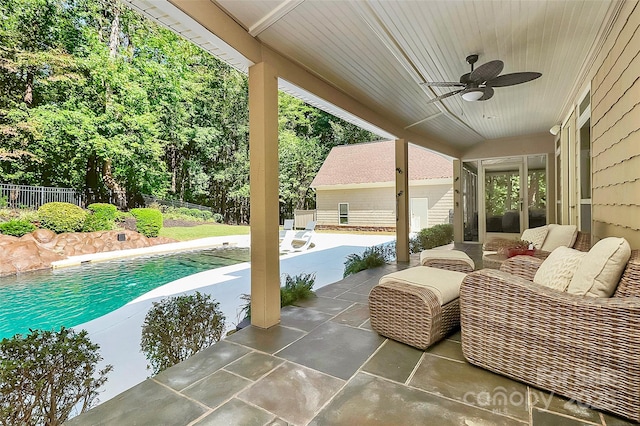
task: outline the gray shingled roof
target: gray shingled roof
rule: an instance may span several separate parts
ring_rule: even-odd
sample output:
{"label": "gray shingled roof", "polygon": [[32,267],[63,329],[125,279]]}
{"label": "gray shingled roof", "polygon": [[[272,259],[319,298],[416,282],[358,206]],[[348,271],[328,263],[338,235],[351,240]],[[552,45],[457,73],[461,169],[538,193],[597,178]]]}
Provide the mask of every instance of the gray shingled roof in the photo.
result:
{"label": "gray shingled roof", "polygon": [[[393,182],[395,178],[395,141],[383,141],[339,146],[333,148],[326,159],[312,183],[311,187],[334,185],[376,183]],[[440,155],[415,145],[409,143],[409,180],[420,180],[442,178],[450,178],[454,175],[452,162]]]}

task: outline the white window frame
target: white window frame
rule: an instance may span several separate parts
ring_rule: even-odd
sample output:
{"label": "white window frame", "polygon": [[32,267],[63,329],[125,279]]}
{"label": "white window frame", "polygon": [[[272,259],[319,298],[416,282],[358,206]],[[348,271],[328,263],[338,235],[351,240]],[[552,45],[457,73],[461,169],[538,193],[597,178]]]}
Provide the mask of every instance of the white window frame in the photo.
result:
{"label": "white window frame", "polygon": [[[349,223],[349,203],[338,203],[338,225],[348,225]],[[346,206],[346,214],[343,215],[341,212],[341,208],[342,204]],[[343,216],[346,220],[346,222],[342,222]]]}

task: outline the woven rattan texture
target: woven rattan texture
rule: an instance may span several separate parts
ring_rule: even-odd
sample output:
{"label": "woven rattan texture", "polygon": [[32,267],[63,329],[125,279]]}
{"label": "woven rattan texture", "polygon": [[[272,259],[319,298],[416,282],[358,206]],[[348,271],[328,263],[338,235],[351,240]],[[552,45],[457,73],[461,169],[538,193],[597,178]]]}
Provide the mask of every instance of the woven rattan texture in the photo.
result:
{"label": "woven rattan texture", "polygon": [[466,262],[462,260],[448,259],[427,259],[421,265],[440,269],[467,273],[473,272],[473,268]]}
{"label": "woven rattan texture", "polygon": [[465,358],[471,363],[495,372],[640,422],[640,316],[639,253],[635,250],[621,280],[620,289],[612,298],[581,297],[548,289],[504,271],[522,268],[516,264],[524,260],[516,258],[505,263],[501,271],[487,269],[467,275],[462,285],[460,298],[461,312],[462,347]]}
{"label": "woven rattan texture", "polygon": [[370,322],[373,329],[381,335],[423,350],[444,337],[454,328],[459,325],[459,303],[457,299],[441,307],[436,296],[429,289],[404,283],[394,282],[388,282],[374,286],[369,295]]}

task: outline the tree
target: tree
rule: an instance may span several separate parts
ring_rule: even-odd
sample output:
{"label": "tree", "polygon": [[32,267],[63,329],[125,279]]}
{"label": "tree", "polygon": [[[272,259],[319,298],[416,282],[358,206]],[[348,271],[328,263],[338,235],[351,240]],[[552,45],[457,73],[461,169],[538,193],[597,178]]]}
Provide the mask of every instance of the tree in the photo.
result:
{"label": "tree", "polygon": [[90,409],[98,394],[98,390],[107,380],[106,375],[113,367],[109,365],[101,370],[96,369],[97,363],[102,360],[98,352],[99,346],[91,342],[85,330],[78,332],[62,327],[59,332],[51,331],[31,330],[27,336],[18,335],[0,342],[0,423],[7,425],[28,424],[60,425],[66,420],[76,406],[82,413]]}

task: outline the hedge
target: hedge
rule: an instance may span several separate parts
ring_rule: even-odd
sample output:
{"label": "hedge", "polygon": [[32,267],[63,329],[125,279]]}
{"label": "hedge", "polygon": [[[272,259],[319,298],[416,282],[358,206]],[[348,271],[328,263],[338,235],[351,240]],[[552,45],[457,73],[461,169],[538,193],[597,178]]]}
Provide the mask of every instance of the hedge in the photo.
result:
{"label": "hedge", "polygon": [[410,251],[413,253],[419,252],[423,250],[430,249],[451,243],[453,240],[453,225],[449,224],[439,224],[429,228],[425,228],[418,232],[415,238],[410,239]]}
{"label": "hedge", "polygon": [[38,210],[38,216],[41,227],[51,230],[57,233],[70,232],[74,232],[82,230],[87,214],[83,209],[71,203],[57,202],[43,204]]}
{"label": "hedge", "polygon": [[115,219],[118,212],[116,206],[104,203],[95,203],[88,206],[87,207],[92,213],[87,216],[83,225],[83,232],[107,231],[115,228]]}
{"label": "hedge", "polygon": [[132,215],[136,218],[136,230],[147,237],[157,237],[162,226],[163,222],[163,218],[162,214],[159,210],[148,208],[135,208],[130,211]]}
{"label": "hedge", "polygon": [[19,237],[32,232],[37,228],[33,224],[27,221],[14,219],[4,223],[0,223],[0,233],[5,235],[9,235]]}

